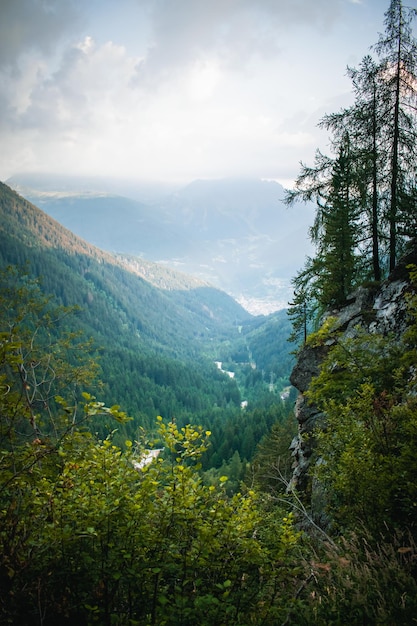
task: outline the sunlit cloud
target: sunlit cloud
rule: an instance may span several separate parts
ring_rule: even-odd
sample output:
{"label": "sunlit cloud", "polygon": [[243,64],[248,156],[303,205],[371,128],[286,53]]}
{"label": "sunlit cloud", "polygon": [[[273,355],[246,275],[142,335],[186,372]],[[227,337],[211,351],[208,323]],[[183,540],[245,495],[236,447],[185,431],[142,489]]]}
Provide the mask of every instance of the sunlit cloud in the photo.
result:
{"label": "sunlit cloud", "polygon": [[[3,151],[0,157],[0,176],[4,179],[18,171],[33,169],[169,179],[189,180],[195,177],[246,175],[289,178],[296,175],[300,160],[309,159],[322,135],[316,124],[324,113],[344,104],[350,87],[344,69],[355,53],[361,59],[360,38],[364,54],[375,40],[384,13],[364,4],[360,8],[343,0],[229,0],[177,0],[120,0],[116,7],[111,1],[64,3],[58,0],[43,3],[32,0],[4,0],[0,8],[0,78],[7,87],[0,94],[0,131]],[[369,31],[373,19],[375,34]],[[351,37],[353,23],[356,37]]]}

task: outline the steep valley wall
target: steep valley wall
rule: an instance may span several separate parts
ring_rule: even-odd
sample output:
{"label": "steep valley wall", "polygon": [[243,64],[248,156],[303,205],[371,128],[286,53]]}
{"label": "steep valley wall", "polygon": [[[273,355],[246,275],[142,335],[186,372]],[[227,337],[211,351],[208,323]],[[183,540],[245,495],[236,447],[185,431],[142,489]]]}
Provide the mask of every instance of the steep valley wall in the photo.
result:
{"label": "steep valley wall", "polygon": [[[406,328],[407,308],[406,295],[411,289],[408,265],[417,265],[417,250],[415,249],[407,255],[403,257],[389,277],[379,286],[360,287],[351,297],[346,305],[342,309],[330,311],[328,315],[335,319],[334,332],[341,333],[347,337],[354,337],[359,327],[372,333],[384,334],[390,333],[399,339]],[[315,442],[314,433],[317,426],[322,425],[325,417],[314,404],[308,402],[305,395],[313,378],[319,373],[321,364],[334,340],[330,339],[323,345],[305,345],[300,351],[290,378],[292,384],[299,392],[295,407],[295,412],[299,430],[291,445],[291,451],[293,458],[293,473],[289,489],[295,489],[302,494],[309,494],[312,502],[321,500],[315,497],[309,474]],[[312,513],[320,517],[320,510]]]}

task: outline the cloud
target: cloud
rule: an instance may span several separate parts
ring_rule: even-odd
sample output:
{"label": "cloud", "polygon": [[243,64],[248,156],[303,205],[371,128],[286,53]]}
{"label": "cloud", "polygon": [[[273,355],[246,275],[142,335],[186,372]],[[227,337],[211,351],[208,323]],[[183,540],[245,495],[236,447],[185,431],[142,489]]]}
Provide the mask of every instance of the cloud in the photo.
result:
{"label": "cloud", "polygon": [[[0,37],[0,80],[8,88],[0,91],[0,128],[3,152],[0,161],[1,177],[27,169],[124,175],[171,180],[246,174],[273,178],[281,173],[291,179],[291,167],[313,154],[317,135],[313,133],[329,90],[335,88],[328,67],[331,63],[326,42],[340,20],[347,0],[126,0],[89,0],[3,0],[0,11],[0,34],[5,24],[16,34],[9,37],[10,49],[1,51],[5,46]],[[344,63],[338,71],[343,75]]]}
{"label": "cloud", "polygon": [[0,128],[14,132],[29,123],[27,114],[45,83],[49,79],[52,65],[61,63],[62,49],[69,45],[70,39],[84,21],[75,2],[63,2],[59,0],[2,0],[0,7],[0,77],[3,87],[0,93]]}
{"label": "cloud", "polygon": [[58,0],[2,0],[0,8],[0,67],[16,65],[21,54],[36,51],[46,54],[51,53],[64,34],[76,28],[80,23],[80,14],[73,2]]}
{"label": "cloud", "polygon": [[[57,0],[3,0],[0,12],[0,66],[0,78],[8,88],[0,96],[0,113],[4,124],[27,127],[52,128],[73,121],[78,126],[91,123],[91,103],[96,98],[95,107],[103,110],[103,103],[112,106],[115,95],[123,93],[124,98],[128,88],[163,92],[167,84],[176,84],[195,102],[209,98],[219,86],[225,73],[253,74],[257,60],[266,61],[278,54],[281,40],[290,25],[315,25],[322,29],[336,18],[340,0],[225,0],[148,0],[135,0],[142,9],[141,19],[150,21],[148,41],[142,42],[143,54],[139,57],[123,46],[108,40],[105,44],[96,45],[91,36],[69,43],[68,36],[88,20],[87,16],[81,17],[81,10],[86,6],[82,0],[65,1]],[[129,0],[119,0],[120,11],[129,20]],[[110,5],[108,0],[100,0],[95,9],[105,11]],[[94,11],[89,17],[93,26]]]}
{"label": "cloud", "polygon": [[150,11],[152,37],[146,57],[138,66],[138,81],[152,83],[158,80],[167,79],[195,59],[204,59],[208,56],[214,56],[223,65],[244,71],[246,65],[255,57],[267,57],[278,52],[280,48],[280,40],[289,28],[306,26],[316,28],[323,32],[330,27],[340,14],[341,0],[258,0],[192,0],[177,0],[174,4],[169,0],[155,0],[150,3],[146,3]]}
{"label": "cloud", "polygon": [[122,138],[127,145],[131,143],[127,131],[132,135],[134,124],[132,120],[139,108],[138,95],[130,86],[138,59],[128,55],[125,48],[109,42],[98,46],[90,36],[67,48],[52,71],[41,55],[21,58],[19,72],[6,67],[2,74],[3,84],[7,84],[7,90],[0,92],[0,126],[3,149],[0,165],[6,176],[23,169],[73,170],[79,167],[101,168],[112,159]]}
{"label": "cloud", "polygon": [[15,106],[15,123],[24,128],[36,128],[39,132],[52,134],[61,132],[82,133],[102,132],[106,134],[108,127],[117,122],[117,116],[123,116],[129,105],[133,108],[131,82],[137,60],[129,56],[123,46],[116,45],[111,42],[98,46],[91,37],[87,37],[66,50],[56,71],[50,74],[44,66],[39,63],[35,78],[33,64],[26,67],[27,81],[18,80],[19,84],[15,90],[26,103],[26,108]]}

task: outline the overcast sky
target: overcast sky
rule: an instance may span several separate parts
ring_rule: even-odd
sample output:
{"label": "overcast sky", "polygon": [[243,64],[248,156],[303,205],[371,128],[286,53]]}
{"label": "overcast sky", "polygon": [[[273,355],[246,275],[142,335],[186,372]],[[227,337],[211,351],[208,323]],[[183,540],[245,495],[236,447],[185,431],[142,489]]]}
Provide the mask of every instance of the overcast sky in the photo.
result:
{"label": "overcast sky", "polygon": [[[288,186],[298,173],[300,160],[311,164],[316,147],[326,150],[327,137],[316,126],[323,114],[333,112],[351,101],[350,81],[346,78],[346,65],[357,66],[383,30],[383,19],[390,0],[0,0],[0,180],[25,171],[95,175],[187,183],[193,179],[247,176],[276,179]],[[417,7],[417,0],[410,0],[405,4]]]}

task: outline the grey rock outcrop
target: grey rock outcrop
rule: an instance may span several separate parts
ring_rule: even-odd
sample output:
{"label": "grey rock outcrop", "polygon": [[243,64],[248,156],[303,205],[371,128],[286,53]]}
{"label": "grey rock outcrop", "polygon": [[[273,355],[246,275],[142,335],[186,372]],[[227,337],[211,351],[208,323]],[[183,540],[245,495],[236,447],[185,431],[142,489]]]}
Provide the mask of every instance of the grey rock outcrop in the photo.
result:
{"label": "grey rock outcrop", "polygon": [[[407,302],[406,295],[411,289],[408,266],[412,264],[417,265],[417,249],[402,259],[394,271],[380,286],[360,287],[349,299],[345,307],[331,311],[327,314],[335,319],[334,330],[338,333],[342,332],[348,337],[353,337],[358,326],[372,333],[385,334],[391,333],[400,338],[406,327],[407,319]],[[305,394],[312,380],[319,372],[321,364],[333,342],[330,338],[325,345],[318,346],[306,344],[301,350],[290,378],[292,384],[299,392],[295,407],[295,413],[298,423],[298,434],[292,442],[290,448],[294,460],[292,478],[289,486],[305,493],[309,485],[309,469],[314,448],[314,429],[324,421],[325,417],[315,406],[307,401]]]}

